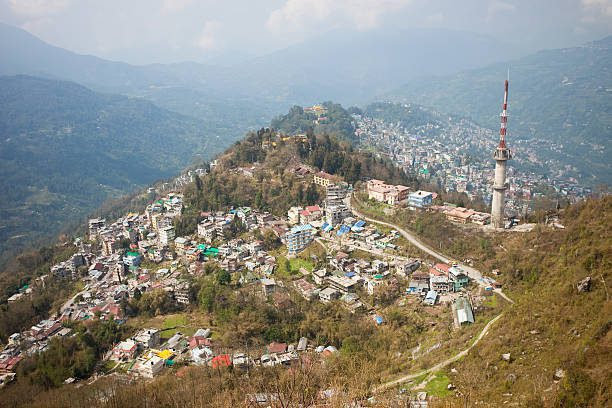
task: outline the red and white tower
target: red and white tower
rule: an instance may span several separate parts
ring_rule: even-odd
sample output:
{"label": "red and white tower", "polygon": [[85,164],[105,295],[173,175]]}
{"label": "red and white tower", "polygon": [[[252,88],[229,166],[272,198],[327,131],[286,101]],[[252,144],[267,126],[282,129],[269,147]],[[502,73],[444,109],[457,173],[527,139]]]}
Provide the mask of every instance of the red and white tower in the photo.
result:
{"label": "red and white tower", "polygon": [[504,100],[501,113],[500,138],[498,146],[494,152],[493,157],[496,161],[491,212],[491,223],[494,228],[501,228],[504,226],[505,210],[505,192],[508,187],[506,180],[506,161],[512,158],[511,150],[507,147],[505,139],[507,128],[507,120],[508,84],[508,78],[505,82]]}

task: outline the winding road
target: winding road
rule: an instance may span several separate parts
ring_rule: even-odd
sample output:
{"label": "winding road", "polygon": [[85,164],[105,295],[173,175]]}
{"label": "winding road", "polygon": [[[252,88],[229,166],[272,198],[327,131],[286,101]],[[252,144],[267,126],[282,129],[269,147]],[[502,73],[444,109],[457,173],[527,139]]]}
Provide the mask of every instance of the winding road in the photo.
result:
{"label": "winding road", "polygon": [[[491,326],[501,318],[503,314],[499,314],[488,322],[471,345],[451,357],[440,362],[424,370],[411,374],[407,374],[373,388],[373,393],[380,393],[399,384],[407,382],[442,369],[443,368],[467,355],[469,351],[479,343],[485,336],[488,332]],[[434,250],[420,241],[415,235],[397,225],[369,217],[355,209],[352,205],[351,200],[351,194],[346,198],[346,204],[355,216],[369,222],[387,226],[392,228],[399,232],[407,241],[425,253],[442,262],[449,264],[454,262],[451,259],[440,253]],[[474,268],[463,264],[459,264],[469,277],[481,286],[489,286],[487,282],[484,280],[481,272]],[[493,291],[511,304],[514,304],[513,300],[503,293],[501,289],[496,289]]]}
{"label": "winding road", "polygon": [[488,322],[475,340],[470,346],[451,357],[427,369],[417,372],[417,373],[405,375],[394,380],[382,384],[372,389],[373,393],[380,393],[399,384],[410,381],[427,374],[440,370],[463,357],[475,346],[479,343],[482,338],[486,335],[493,324],[502,317],[502,313]]}
{"label": "winding road", "polygon": [[[361,213],[352,206],[351,201],[351,195],[349,195],[345,201],[347,206],[357,217],[370,222],[390,227],[398,231],[406,240],[419,249],[432,257],[446,264],[453,264],[452,260],[444,255],[434,250],[420,241],[415,235],[398,226],[397,225],[371,218]],[[483,279],[482,273],[476,269],[467,265],[462,264],[458,264],[461,269],[465,271],[467,275],[479,285],[483,287],[490,285]],[[507,295],[503,293],[501,289],[496,289],[493,291],[510,303],[514,303]]]}

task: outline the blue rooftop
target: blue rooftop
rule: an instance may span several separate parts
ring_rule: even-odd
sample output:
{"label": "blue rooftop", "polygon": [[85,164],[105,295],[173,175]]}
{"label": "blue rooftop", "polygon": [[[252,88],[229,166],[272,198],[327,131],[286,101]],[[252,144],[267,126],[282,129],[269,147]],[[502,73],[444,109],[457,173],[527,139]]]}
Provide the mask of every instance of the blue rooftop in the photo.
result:
{"label": "blue rooftop", "polygon": [[298,225],[294,227],[289,231],[292,233],[296,233],[305,231],[313,229],[312,225],[308,224],[304,224],[302,225]]}

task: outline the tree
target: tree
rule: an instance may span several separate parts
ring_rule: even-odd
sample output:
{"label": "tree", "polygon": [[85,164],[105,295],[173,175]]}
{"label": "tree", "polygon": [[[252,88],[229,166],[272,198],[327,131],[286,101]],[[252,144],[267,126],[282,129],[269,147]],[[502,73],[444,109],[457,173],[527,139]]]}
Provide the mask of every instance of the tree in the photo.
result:
{"label": "tree", "polygon": [[312,205],[316,204],[319,200],[319,194],[315,184],[311,183],[308,187],[305,193],[305,201],[306,201],[308,205]]}
{"label": "tree", "polygon": [[218,272],[217,277],[217,282],[222,285],[226,286],[231,283],[231,275],[228,271],[224,270],[222,270]]}

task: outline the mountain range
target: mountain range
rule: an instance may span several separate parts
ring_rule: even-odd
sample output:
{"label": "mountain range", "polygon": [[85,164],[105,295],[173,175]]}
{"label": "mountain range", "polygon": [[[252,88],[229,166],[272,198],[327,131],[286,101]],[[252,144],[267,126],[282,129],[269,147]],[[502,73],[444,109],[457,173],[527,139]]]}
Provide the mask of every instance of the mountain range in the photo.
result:
{"label": "mountain range", "polygon": [[175,175],[194,159],[207,159],[227,145],[211,138],[197,120],[159,107],[147,101],[123,96],[97,93],[75,83],[24,76],[0,77],[0,160],[0,177],[3,194],[0,200],[0,233],[1,249],[6,249],[58,231],[69,221],[75,222],[96,208],[107,198],[126,193],[160,179]]}

